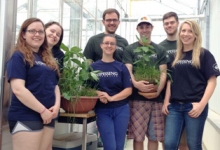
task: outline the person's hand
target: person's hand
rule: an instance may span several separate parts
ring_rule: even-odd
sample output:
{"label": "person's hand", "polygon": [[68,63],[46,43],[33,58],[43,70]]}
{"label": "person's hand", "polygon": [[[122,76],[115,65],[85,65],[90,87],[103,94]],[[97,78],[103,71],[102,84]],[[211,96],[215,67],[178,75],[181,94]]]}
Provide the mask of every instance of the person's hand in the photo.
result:
{"label": "person's hand", "polygon": [[108,102],[109,95],[105,92],[99,91],[98,90],[98,95],[99,99],[102,103],[107,104]]}
{"label": "person's hand", "polygon": [[170,105],[169,101],[168,103],[164,103],[162,108],[162,112],[166,115],[168,115],[169,114],[168,107]]}
{"label": "person's hand", "polygon": [[40,114],[43,121],[43,124],[49,124],[53,118],[53,115],[51,111],[45,108],[45,111],[44,111]]}
{"label": "person's hand", "polygon": [[[107,102],[110,102],[113,101],[111,96],[108,95],[108,93],[105,92],[102,92],[102,94],[100,95],[100,99],[104,100],[104,102],[108,103]],[[106,101],[108,101],[106,102]]]}
{"label": "person's hand", "polygon": [[59,112],[59,108],[55,107],[57,106],[53,106],[50,108],[48,109],[52,112],[53,118],[53,119],[57,117]]}
{"label": "person's hand", "polygon": [[202,112],[203,111],[205,106],[204,107],[201,103],[197,103],[196,102],[192,103],[193,108],[192,109],[192,110],[188,112],[189,116],[193,118],[197,118]]}
{"label": "person's hand", "polygon": [[148,92],[152,91],[155,87],[154,88],[154,84],[149,84],[149,82],[148,81],[140,80],[142,81],[137,81],[134,86],[135,86],[135,89],[136,87],[139,91],[144,92]]}

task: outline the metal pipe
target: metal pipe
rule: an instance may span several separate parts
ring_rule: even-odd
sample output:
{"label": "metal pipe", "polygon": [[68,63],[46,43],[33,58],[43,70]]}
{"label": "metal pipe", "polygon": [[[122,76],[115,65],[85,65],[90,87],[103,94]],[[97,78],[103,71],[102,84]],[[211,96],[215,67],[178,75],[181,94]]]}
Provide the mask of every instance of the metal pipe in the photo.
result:
{"label": "metal pipe", "polygon": [[82,31],[83,17],[83,0],[81,0],[81,4],[82,8],[81,6],[80,19],[79,32],[79,39],[78,43],[79,47],[82,47],[82,41],[81,43],[82,39]]}
{"label": "metal pipe", "polygon": [[[6,127],[8,127],[6,115],[4,114],[7,114],[8,107],[10,104],[10,96],[11,94],[9,84],[5,76],[5,66],[8,55],[13,46],[14,46],[16,34],[16,28],[17,0],[1,0],[0,3],[0,23],[1,21],[0,30],[0,50],[1,48],[0,55],[0,87],[1,85],[0,92],[0,141],[0,150],[1,150],[3,146],[2,143],[2,138],[6,138],[8,137],[3,135],[6,133],[1,131],[5,131]],[[9,142],[11,138],[8,138],[3,140],[9,140]]]}
{"label": "metal pipe", "polygon": [[59,21],[62,26],[63,24],[63,10],[64,4],[63,0],[60,0],[59,11]]}
{"label": "metal pipe", "polygon": [[27,18],[29,18],[33,16],[32,12],[33,14],[33,0],[28,0],[28,5],[27,14]]}

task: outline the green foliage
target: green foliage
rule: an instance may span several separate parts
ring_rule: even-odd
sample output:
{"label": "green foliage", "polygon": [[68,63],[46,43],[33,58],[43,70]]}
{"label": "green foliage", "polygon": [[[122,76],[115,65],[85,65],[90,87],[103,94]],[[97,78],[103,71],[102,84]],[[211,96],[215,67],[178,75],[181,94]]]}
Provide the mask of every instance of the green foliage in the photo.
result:
{"label": "green foliage", "polygon": [[69,48],[65,45],[62,43],[60,48],[65,51],[65,56],[64,58],[62,72],[59,83],[60,88],[62,96],[68,100],[73,100],[73,96],[77,97],[82,96],[96,96],[94,85],[92,85],[92,82],[95,81],[97,82],[99,80],[97,75],[100,71],[94,71],[90,65],[89,65],[88,61],[84,56],[81,49],[79,47],[75,46],[71,48]]}
{"label": "green foliage", "polygon": [[148,39],[145,37],[144,36],[140,39],[136,36],[139,42],[142,43],[142,46],[138,47],[134,50],[134,53],[136,53],[141,56],[138,60],[134,62],[134,74],[135,80],[139,81],[141,80],[145,80],[151,83],[157,84],[159,83],[160,75],[160,71],[158,67],[157,66],[157,62],[155,63],[150,61],[150,56],[155,53],[153,49],[154,49],[154,47],[150,45]]}

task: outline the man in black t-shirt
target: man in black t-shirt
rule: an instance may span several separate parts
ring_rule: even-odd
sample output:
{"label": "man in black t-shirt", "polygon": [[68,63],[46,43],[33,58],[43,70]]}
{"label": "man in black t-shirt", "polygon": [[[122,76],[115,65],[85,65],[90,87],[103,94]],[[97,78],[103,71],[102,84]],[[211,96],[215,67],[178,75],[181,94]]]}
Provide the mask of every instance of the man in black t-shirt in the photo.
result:
{"label": "man in black t-shirt", "polygon": [[103,33],[101,33],[91,37],[87,43],[83,53],[87,59],[91,60],[91,63],[101,59],[102,57],[102,50],[100,46],[100,45],[105,34],[111,34],[115,35],[117,47],[114,55],[114,59],[120,61],[121,63],[122,59],[122,56],[124,48],[128,45],[128,43],[126,39],[116,34],[115,33],[120,23],[120,16],[119,12],[115,9],[111,8],[107,9],[106,9],[103,14],[103,18],[102,22],[105,27],[105,32]]}
{"label": "man in black t-shirt", "polygon": [[[171,60],[173,60],[174,55],[175,55],[177,43],[177,35],[179,23],[178,17],[176,13],[174,12],[169,12],[165,14],[164,13],[163,20],[163,25],[164,29],[167,34],[167,38],[160,43],[158,44],[164,47],[168,54]],[[186,138],[186,130],[184,129],[182,136],[180,141],[179,150],[188,150]],[[163,100],[165,96],[166,86],[165,87],[161,94],[162,94]],[[169,62],[171,63],[167,65],[169,65],[173,62]]]}
{"label": "man in black t-shirt", "polygon": [[123,55],[123,61],[129,70],[134,88],[133,87],[132,99],[130,102],[130,106],[131,116],[129,124],[128,133],[128,138],[134,139],[133,146],[135,150],[144,150],[144,145],[143,143],[147,134],[148,139],[148,149],[158,149],[158,141],[163,141],[164,127],[164,117],[162,113],[162,98],[160,93],[164,87],[166,80],[166,74],[167,64],[169,61],[166,51],[159,45],[151,41],[151,34],[153,29],[153,25],[151,20],[148,16],[144,16],[138,20],[137,25],[137,30],[140,36],[141,37],[145,36],[148,40],[150,45],[154,47],[155,54],[151,56],[158,62],[158,66],[161,73],[160,82],[158,86],[157,93],[154,97],[148,98],[142,96],[138,94],[138,91],[148,92],[154,88],[154,84],[149,84],[148,81],[140,80],[142,81],[136,81],[133,74],[133,64],[138,58],[141,54],[134,53],[134,51],[137,47],[142,46],[142,43],[137,41],[130,45],[125,48]]}

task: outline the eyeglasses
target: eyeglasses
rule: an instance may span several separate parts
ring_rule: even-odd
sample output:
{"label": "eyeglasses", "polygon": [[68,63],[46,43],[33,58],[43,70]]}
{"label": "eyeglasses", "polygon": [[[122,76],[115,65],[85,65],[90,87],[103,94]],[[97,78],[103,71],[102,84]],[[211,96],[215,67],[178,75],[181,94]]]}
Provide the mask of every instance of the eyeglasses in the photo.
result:
{"label": "eyeglasses", "polygon": [[172,22],[166,22],[165,21],[164,26],[168,26],[169,24],[172,25],[173,25],[177,22],[174,21],[170,21]]}
{"label": "eyeglasses", "polygon": [[38,30],[33,29],[31,30],[26,30],[26,32],[30,32],[28,33],[35,35],[37,32],[39,35],[43,35],[45,32],[42,30],[36,31]]}
{"label": "eyeglasses", "polygon": [[106,43],[101,43],[105,45],[106,46],[110,46],[108,45],[112,46],[115,46],[116,44],[115,43],[111,43],[105,42]]}
{"label": "eyeglasses", "polygon": [[120,20],[116,19],[107,19],[105,21],[108,23],[112,23],[110,22],[116,23]]}

